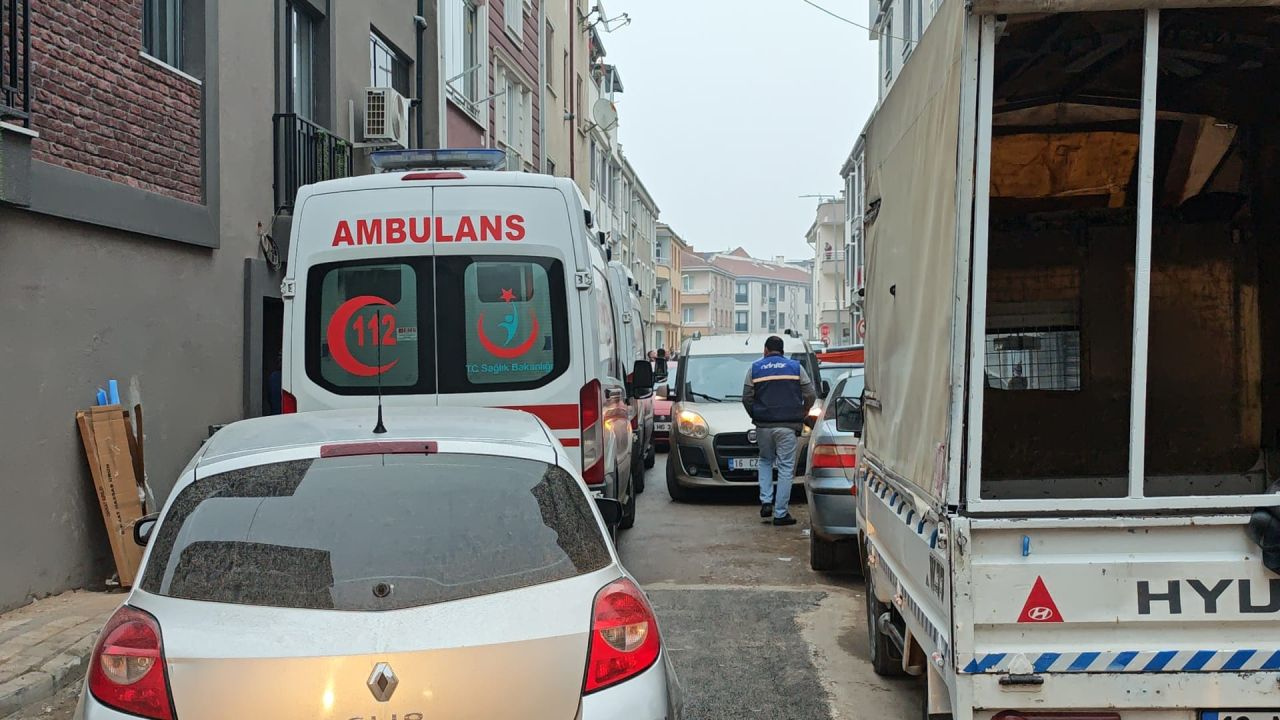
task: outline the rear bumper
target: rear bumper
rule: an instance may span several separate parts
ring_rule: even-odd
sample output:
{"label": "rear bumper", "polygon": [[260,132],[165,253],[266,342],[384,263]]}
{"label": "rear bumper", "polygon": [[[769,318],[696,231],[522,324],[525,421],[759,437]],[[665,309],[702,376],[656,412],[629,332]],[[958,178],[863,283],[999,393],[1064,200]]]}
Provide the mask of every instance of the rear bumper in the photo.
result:
{"label": "rear bumper", "polygon": [[616,686],[582,697],[580,720],[676,720],[682,717],[682,701],[679,687],[669,663],[665,651],[654,666],[640,675]]}
{"label": "rear bumper", "polygon": [[1105,707],[1119,710],[1122,719],[1197,720],[1199,710],[1274,708],[1280,706],[1276,691],[1279,674],[1273,671],[1236,673],[1043,673],[1044,683],[1034,690],[1024,686],[1001,686],[998,674],[960,675],[958,679],[970,681],[973,695],[973,718],[989,718],[996,712],[1007,709],[1066,710],[1087,710]]}
{"label": "rear bumper", "polygon": [[821,490],[821,485],[811,477],[808,484],[811,532],[824,540],[840,540],[857,536],[856,511],[856,499],[847,488],[842,491]]}

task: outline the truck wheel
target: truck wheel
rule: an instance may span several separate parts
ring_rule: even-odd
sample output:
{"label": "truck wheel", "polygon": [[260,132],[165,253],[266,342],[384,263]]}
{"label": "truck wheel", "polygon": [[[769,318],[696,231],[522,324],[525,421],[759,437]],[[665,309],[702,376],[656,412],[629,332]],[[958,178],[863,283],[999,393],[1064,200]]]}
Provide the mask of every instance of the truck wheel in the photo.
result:
{"label": "truck wheel", "polygon": [[637,495],[633,482],[629,498],[623,506],[623,512],[619,524],[619,530],[631,529],[635,524],[637,504]]}
{"label": "truck wheel", "polygon": [[832,542],[821,539],[810,529],[810,561],[811,569],[822,572],[828,572],[837,569],[837,544]]}
{"label": "truck wheel", "polygon": [[673,502],[688,502],[691,498],[691,491],[678,483],[675,474],[674,464],[678,461],[673,452],[668,458],[666,469],[666,481],[668,493]]}
{"label": "truck wheel", "polygon": [[904,675],[901,655],[891,639],[879,629],[879,619],[885,612],[890,612],[890,608],[876,599],[874,588],[874,573],[866,573],[866,587],[865,587],[870,660],[874,671],[877,675],[889,677]]}

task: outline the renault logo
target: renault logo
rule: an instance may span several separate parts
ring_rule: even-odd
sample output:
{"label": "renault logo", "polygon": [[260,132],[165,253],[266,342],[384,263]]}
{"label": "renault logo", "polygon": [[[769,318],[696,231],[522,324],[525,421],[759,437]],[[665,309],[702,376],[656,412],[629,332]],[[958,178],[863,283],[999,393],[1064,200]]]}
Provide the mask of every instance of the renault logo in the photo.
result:
{"label": "renault logo", "polygon": [[380,702],[386,702],[390,699],[398,684],[398,678],[388,663],[380,662],[375,666],[367,684],[375,699]]}

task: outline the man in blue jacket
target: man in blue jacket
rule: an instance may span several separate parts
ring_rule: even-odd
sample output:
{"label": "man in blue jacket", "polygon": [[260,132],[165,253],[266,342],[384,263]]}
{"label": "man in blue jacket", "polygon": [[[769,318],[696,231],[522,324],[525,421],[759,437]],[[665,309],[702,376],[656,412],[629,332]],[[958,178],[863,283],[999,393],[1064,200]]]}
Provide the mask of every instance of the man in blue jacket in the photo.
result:
{"label": "man in blue jacket", "polygon": [[[759,450],[760,517],[771,517],[774,526],[795,525],[796,521],[788,511],[793,479],[797,438],[802,432],[807,412],[816,399],[813,383],[801,364],[783,354],[784,344],[781,337],[771,336],[766,339],[764,356],[752,364],[744,381],[743,404],[755,425]],[[775,493],[772,474],[777,467],[777,485]]]}

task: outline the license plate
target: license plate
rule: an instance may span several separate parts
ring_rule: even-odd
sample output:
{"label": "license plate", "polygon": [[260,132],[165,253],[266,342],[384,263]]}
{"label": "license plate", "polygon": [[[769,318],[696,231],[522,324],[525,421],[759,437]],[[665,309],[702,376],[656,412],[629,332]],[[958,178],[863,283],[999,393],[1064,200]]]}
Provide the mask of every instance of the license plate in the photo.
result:
{"label": "license plate", "polygon": [[1280,720],[1280,709],[1268,709],[1264,710],[1206,710],[1200,712],[1200,720]]}
{"label": "license plate", "polygon": [[759,458],[729,458],[729,468],[732,470],[757,470],[759,465]]}
{"label": "license plate", "polygon": [[655,430],[669,432],[671,428],[671,422],[655,422]]}

